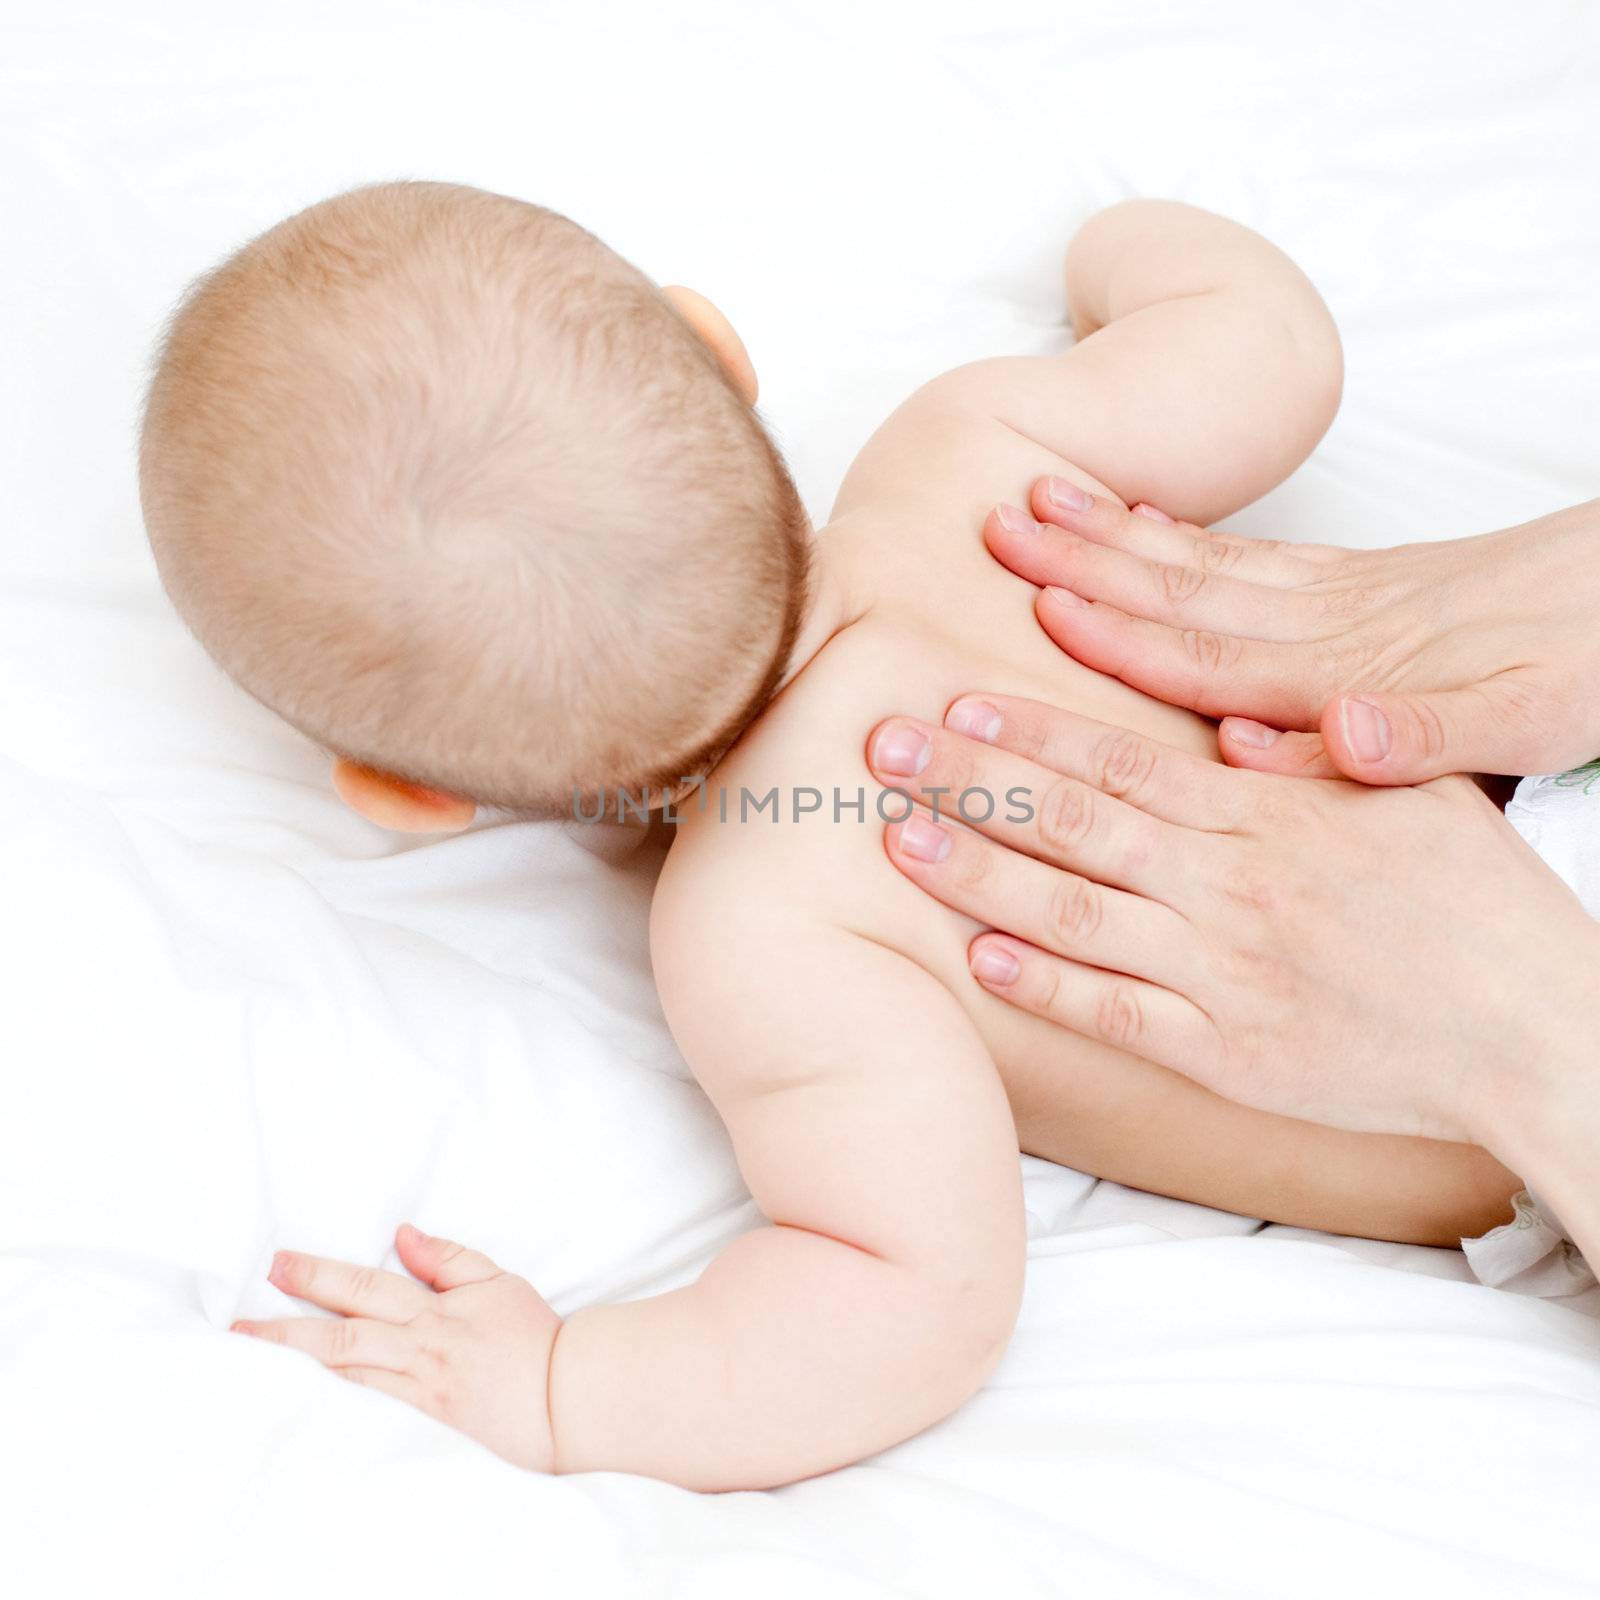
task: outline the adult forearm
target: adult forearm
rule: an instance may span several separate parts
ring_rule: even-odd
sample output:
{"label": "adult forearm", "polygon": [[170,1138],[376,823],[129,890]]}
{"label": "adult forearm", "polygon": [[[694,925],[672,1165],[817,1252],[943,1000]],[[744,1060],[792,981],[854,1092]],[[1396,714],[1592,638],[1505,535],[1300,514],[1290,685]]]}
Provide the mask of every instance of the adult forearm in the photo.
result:
{"label": "adult forearm", "polygon": [[1600,925],[1586,946],[1573,951],[1571,965],[1529,1000],[1537,1020],[1523,1061],[1508,1062],[1505,1074],[1493,1086],[1476,1118],[1482,1142],[1528,1183],[1557,1215],[1590,1262],[1600,1267]]}
{"label": "adult forearm", "polygon": [[1600,1095],[1591,1081],[1587,1097],[1572,1097],[1572,1103],[1546,1109],[1535,1118],[1524,1119],[1515,1136],[1503,1140],[1500,1158],[1516,1169],[1560,1220],[1590,1263],[1600,1263]]}

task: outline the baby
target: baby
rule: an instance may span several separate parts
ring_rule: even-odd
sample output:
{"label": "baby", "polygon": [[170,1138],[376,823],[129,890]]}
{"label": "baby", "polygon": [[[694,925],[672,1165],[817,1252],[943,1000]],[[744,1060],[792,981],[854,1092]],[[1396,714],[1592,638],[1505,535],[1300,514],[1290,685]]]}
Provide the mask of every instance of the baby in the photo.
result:
{"label": "baby", "polygon": [[[983,993],[967,969],[973,924],[926,899],[885,858],[881,822],[908,808],[873,772],[915,795],[916,750],[892,712],[938,721],[964,689],[1041,699],[1216,759],[1212,725],[1072,663],[1035,626],[1035,591],[985,553],[984,516],[1032,524],[1013,504],[1043,475],[1056,493],[1149,501],[1204,525],[1261,496],[1306,457],[1337,409],[1341,368],[1338,336],[1315,290],[1284,255],[1244,228],[1179,204],[1132,201],[1092,218],[1068,252],[1066,291],[1077,342],[1059,357],[990,359],[945,374],[911,396],[866,443],[817,535],[753,410],[756,382],[740,341],[712,305],[687,290],[661,290],[569,220],[514,200],[442,184],[368,188],[309,209],[247,246],[191,292],[171,327],[150,396],[140,463],[145,515],[165,583],[196,634],[240,684],[334,753],[340,794],[389,827],[459,827],[481,802],[551,818],[676,796],[676,833],[651,912],[655,973],[673,1034],[725,1123],[766,1225],[734,1241],[688,1289],[558,1319],[531,1286],[463,1247],[402,1227],[396,1244],[411,1279],[282,1251],[272,1281],[344,1317],[239,1324],[446,1419],[514,1461],[544,1470],[640,1471],[703,1490],[771,1486],[860,1459],[930,1425],[973,1394],[1002,1352],[1017,1312],[1025,1253],[1017,1147],[1121,1182],[1300,1226],[1447,1244],[1501,1220],[1517,1181],[1479,1150],[1434,1142],[1338,1132],[1233,1106],[1169,1072],[1054,1028]],[[924,810],[888,832],[890,851],[937,850],[939,835]]]}

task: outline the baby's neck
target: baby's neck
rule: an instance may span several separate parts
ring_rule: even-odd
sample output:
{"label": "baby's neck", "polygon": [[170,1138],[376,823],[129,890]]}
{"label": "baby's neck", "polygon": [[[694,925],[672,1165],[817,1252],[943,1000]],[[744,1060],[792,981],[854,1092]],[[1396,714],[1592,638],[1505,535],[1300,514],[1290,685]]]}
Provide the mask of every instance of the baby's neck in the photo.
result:
{"label": "baby's neck", "polygon": [[807,603],[779,690],[791,683],[835,636],[862,618],[870,608],[877,592],[869,562],[863,561],[861,530],[843,527],[844,518],[819,530],[814,534]]}

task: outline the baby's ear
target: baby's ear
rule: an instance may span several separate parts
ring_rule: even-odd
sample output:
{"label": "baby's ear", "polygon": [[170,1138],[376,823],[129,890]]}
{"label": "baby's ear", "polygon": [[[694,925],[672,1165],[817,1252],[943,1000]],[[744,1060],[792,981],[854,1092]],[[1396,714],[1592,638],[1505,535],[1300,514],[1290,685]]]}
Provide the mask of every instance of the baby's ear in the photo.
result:
{"label": "baby's ear", "polygon": [[662,293],[675,310],[714,354],[730,382],[748,405],[754,406],[758,397],[758,381],[753,365],[744,344],[728,319],[710,300],[692,289],[676,285],[663,287]]}
{"label": "baby's ear", "polygon": [[376,825],[394,831],[409,833],[459,832],[474,820],[475,807],[472,801],[421,786],[341,757],[335,760],[332,774],[335,791],[349,807]]}

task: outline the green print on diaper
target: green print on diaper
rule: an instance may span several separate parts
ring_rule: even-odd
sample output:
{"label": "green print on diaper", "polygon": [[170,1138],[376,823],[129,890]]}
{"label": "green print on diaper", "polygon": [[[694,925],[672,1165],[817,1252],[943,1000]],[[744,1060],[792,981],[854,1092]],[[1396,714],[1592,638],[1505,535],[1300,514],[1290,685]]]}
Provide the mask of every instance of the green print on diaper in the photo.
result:
{"label": "green print on diaper", "polygon": [[1553,779],[1553,786],[1560,788],[1578,788],[1583,795],[1588,796],[1600,788],[1600,757]]}

